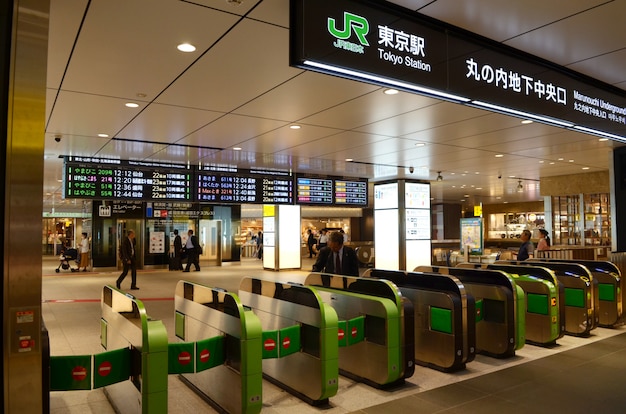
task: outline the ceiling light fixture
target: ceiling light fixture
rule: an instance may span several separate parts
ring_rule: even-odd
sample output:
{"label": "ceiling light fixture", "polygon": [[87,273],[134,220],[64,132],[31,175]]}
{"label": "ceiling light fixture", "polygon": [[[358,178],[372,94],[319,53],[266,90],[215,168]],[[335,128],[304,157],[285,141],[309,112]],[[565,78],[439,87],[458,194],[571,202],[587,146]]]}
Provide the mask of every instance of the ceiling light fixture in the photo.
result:
{"label": "ceiling light fixture", "polygon": [[188,53],[193,52],[197,49],[196,48],[194,45],[187,43],[182,43],[177,46],[177,49],[182,52]]}
{"label": "ceiling light fixture", "polygon": [[529,118],[546,123],[563,127],[568,128],[575,127],[572,123],[556,119],[534,114],[532,114],[501,106],[492,104],[485,102],[473,100],[475,101],[470,102],[474,105],[484,108],[492,109],[492,110],[503,113],[517,116],[525,119]]}
{"label": "ceiling light fixture", "polygon": [[99,137],[104,138],[108,138],[109,136],[109,135],[104,133],[100,133],[96,135]]}
{"label": "ceiling light fixture", "polygon": [[399,93],[400,92],[396,89],[388,88],[384,90],[383,93],[387,95],[394,95]]}
{"label": "ceiling light fixture", "polygon": [[243,149],[240,147],[233,147],[232,149],[235,151],[240,151]]}
{"label": "ceiling light fixture", "polygon": [[299,125],[292,125],[291,124],[290,129],[298,130],[296,129],[301,129],[301,126]]}
{"label": "ceiling light fixture", "polygon": [[441,171],[438,171],[438,175],[436,179],[438,181],[443,181],[443,176],[441,175]]}
{"label": "ceiling light fixture", "polygon": [[126,103],[125,106],[131,108],[137,108],[139,105],[136,103],[128,102],[130,103]]}

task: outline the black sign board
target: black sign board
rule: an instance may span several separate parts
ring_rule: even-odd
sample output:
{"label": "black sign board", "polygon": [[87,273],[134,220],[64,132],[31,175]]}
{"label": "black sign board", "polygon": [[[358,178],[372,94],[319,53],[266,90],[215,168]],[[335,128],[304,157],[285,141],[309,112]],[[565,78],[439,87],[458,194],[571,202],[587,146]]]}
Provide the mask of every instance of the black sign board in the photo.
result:
{"label": "black sign board", "polygon": [[65,198],[132,200],[168,200],[191,201],[193,196],[191,190],[192,170],[185,165],[125,160],[106,159],[87,157],[76,157],[70,156],[65,159],[63,185]]}
{"label": "black sign board", "polygon": [[619,140],[626,140],[626,92],[536,57],[393,4],[378,0],[291,0],[290,45],[290,59],[293,66],[410,91],[503,113]]}
{"label": "black sign board", "polygon": [[367,207],[368,203],[368,179],[361,179],[327,176],[314,176],[299,174],[296,177],[296,203],[304,205],[349,206]]}
{"label": "black sign board", "polygon": [[196,175],[197,201],[202,202],[222,203],[227,204],[231,203],[270,204],[293,204],[293,175],[287,171],[269,170],[244,170],[233,167],[206,166],[199,169]]}

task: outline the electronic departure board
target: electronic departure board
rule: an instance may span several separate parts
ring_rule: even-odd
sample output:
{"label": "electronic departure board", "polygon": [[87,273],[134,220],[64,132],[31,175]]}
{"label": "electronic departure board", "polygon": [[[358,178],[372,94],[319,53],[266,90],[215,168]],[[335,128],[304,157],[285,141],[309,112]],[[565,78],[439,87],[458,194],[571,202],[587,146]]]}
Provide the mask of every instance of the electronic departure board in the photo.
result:
{"label": "electronic departure board", "polygon": [[196,173],[197,193],[197,201],[202,202],[224,203],[293,204],[293,176],[287,171],[254,169],[250,170],[245,170],[227,166],[204,166]]}
{"label": "electronic departure board", "polygon": [[368,202],[368,196],[367,191],[368,181],[358,180],[334,179],[334,196],[335,204],[340,205],[367,206]]}
{"label": "electronic departure board", "polygon": [[297,204],[314,204],[331,205],[333,202],[333,181],[329,178],[323,178],[299,176],[297,178]]}
{"label": "electronic departure board", "polygon": [[192,170],[187,166],[180,164],[109,159],[70,156],[65,158],[63,184],[65,198],[133,200],[169,200],[192,201],[194,196],[191,192]]}
{"label": "electronic departure board", "polygon": [[201,202],[221,204],[292,204],[338,206],[356,206],[365,207],[368,203],[368,179],[320,176],[295,175],[290,171],[258,168],[244,169],[229,165],[203,165],[195,166],[155,162],[68,156],[64,160],[63,197],[76,199],[160,201],[167,202]]}
{"label": "electronic departure board", "polygon": [[296,203],[306,205],[316,205],[357,206],[364,207],[368,205],[368,181],[364,179],[347,178],[328,176],[317,176],[297,175],[296,180]]}

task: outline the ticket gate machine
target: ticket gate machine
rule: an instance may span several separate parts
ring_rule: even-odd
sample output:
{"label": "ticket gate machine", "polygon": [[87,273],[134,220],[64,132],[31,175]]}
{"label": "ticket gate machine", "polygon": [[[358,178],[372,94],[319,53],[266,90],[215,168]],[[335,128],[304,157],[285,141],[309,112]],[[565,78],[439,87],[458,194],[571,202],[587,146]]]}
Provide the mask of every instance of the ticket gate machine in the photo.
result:
{"label": "ticket gate machine", "polygon": [[495,270],[469,269],[446,267],[420,266],[415,269],[416,272],[448,274],[457,277],[465,286],[476,302],[476,342],[477,352],[499,358],[514,357],[516,349],[520,349],[525,344],[525,299],[523,290],[517,286],[511,277],[504,272]]}
{"label": "ticket gate machine", "polygon": [[451,372],[466,368],[466,363],[474,360],[476,349],[476,329],[475,306],[474,298],[468,294],[464,285],[459,279],[453,276],[436,274],[375,269],[365,271],[364,277],[369,277],[388,280],[394,283],[400,290],[403,296],[411,300],[414,304],[415,362],[420,365],[446,372]]}
{"label": "ticket gate machine", "polygon": [[565,293],[565,333],[570,335],[588,337],[591,330],[597,326],[598,322],[597,310],[599,306],[599,299],[597,286],[597,282],[587,268],[576,263],[555,262],[547,261],[535,261],[527,260],[525,261],[498,261],[494,264],[510,264],[528,266],[546,267],[554,272],[560,282],[563,284]]}
{"label": "ticket gate machine", "polygon": [[194,363],[189,372],[181,373],[181,380],[218,409],[232,414],[249,413],[260,413],[262,406],[262,361],[261,324],[258,318],[250,309],[246,309],[236,295],[217,288],[213,288],[186,281],[178,281],[175,292],[175,336],[185,343],[192,343],[191,354],[195,355]]}
{"label": "ticket gate machine", "polygon": [[544,259],[529,259],[533,261],[552,262],[575,263],[585,266],[591,273],[598,282],[598,292],[599,306],[598,325],[604,327],[614,327],[622,322],[624,298],[624,281],[621,276],[620,270],[614,263],[606,261],[582,260]]}
{"label": "ticket gate machine", "polygon": [[[304,284],[315,288],[322,299],[336,310],[340,323],[339,336],[348,335],[347,343],[340,342],[339,355],[339,368],[342,375],[378,388],[386,388],[403,383],[405,378],[411,377],[414,372],[414,363],[413,306],[411,302],[402,297],[397,287],[388,281],[319,273],[311,273],[306,278]],[[341,328],[341,323],[346,323],[346,328]]]}
{"label": "ticket gate machine", "polygon": [[263,357],[262,366],[264,377],[312,405],[324,404],[337,392],[339,371],[338,364],[338,323],[337,314],[333,308],[324,302],[313,288],[292,283],[283,283],[246,277],[242,279],[238,295],[242,303],[253,310],[260,320],[262,329],[262,347]]}
{"label": "ticket gate machine", "polygon": [[512,277],[518,286],[522,287],[525,293],[526,303],[526,342],[541,345],[551,345],[564,335],[565,329],[564,323],[565,319],[564,294],[564,288],[552,271],[546,268],[527,266],[521,266],[497,264],[461,263],[456,267],[490,269],[504,271]]}

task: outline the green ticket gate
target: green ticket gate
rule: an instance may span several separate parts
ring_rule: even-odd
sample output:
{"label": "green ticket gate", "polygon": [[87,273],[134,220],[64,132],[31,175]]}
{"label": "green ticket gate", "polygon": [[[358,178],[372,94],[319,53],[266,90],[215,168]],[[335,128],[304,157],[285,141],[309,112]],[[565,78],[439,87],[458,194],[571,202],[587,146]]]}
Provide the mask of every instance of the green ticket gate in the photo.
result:
{"label": "green ticket gate", "polygon": [[504,272],[493,270],[469,269],[446,267],[420,266],[415,269],[416,272],[448,274],[457,277],[465,286],[470,294],[475,298],[476,306],[476,344],[477,352],[483,354],[499,358],[514,357],[516,349],[520,349],[525,344],[525,302],[524,293],[521,287],[517,286],[511,277]]}
{"label": "green ticket gate", "polygon": [[599,306],[599,298],[598,294],[597,283],[587,268],[576,263],[537,261],[525,260],[527,261],[498,261],[494,264],[512,264],[526,266],[531,266],[544,267],[553,270],[559,281],[563,284],[565,293],[564,301],[565,305],[565,334],[586,337],[597,326],[598,318],[596,311]]}
{"label": "green ticket gate", "polygon": [[312,405],[326,404],[329,398],[337,393],[338,385],[338,321],[336,311],[324,302],[313,288],[291,283],[283,283],[252,278],[243,278],[239,290],[239,297],[244,305],[250,307],[259,318],[263,330],[262,339],[263,360],[262,364],[264,377]]}
{"label": "green ticket gate", "polygon": [[[94,387],[105,386],[105,392],[117,413],[167,413],[168,395],[167,391],[168,377],[167,361],[168,355],[167,334],[163,322],[149,319],[142,302],[130,294],[106,285],[102,290],[101,307],[102,314],[101,323],[101,344],[108,352],[94,356]],[[131,386],[126,382],[127,378],[132,382]]]}
{"label": "green ticket gate", "polygon": [[181,379],[199,394],[219,409],[231,413],[260,413],[262,406],[262,333],[259,318],[249,309],[245,309],[236,294],[186,281],[178,281],[175,293],[175,334],[182,342],[178,344],[170,344],[170,366],[180,366]]}
{"label": "green ticket gate", "polygon": [[316,273],[310,273],[303,284],[313,286],[325,303],[334,308],[339,318],[339,368],[342,375],[378,388],[385,388],[400,384],[414,373],[413,314],[412,303],[403,299],[397,287],[388,281],[365,279],[356,277]]}
{"label": "green ticket gate", "polygon": [[527,266],[488,264],[462,263],[456,267],[490,269],[503,271],[510,275],[518,286],[524,290],[526,302],[525,328],[526,342],[538,345],[550,345],[555,344],[557,339],[561,338],[565,331],[564,323],[565,319],[564,314],[565,310],[564,303],[564,288],[552,271],[546,268]]}
{"label": "green ticket gate", "polygon": [[450,372],[466,368],[466,363],[474,360],[476,349],[476,330],[475,305],[474,298],[468,294],[462,282],[456,277],[447,275],[375,269],[365,271],[364,277],[370,277],[388,280],[394,283],[400,290],[403,296],[411,300],[414,305],[415,363],[446,372]]}
{"label": "green ticket gate", "polygon": [[598,298],[599,302],[598,317],[598,325],[604,327],[610,328],[622,323],[623,307],[624,300],[623,295],[624,289],[624,283],[619,270],[615,264],[607,261],[581,260],[541,259],[530,259],[533,261],[575,263],[585,266],[591,273],[594,278],[598,283]]}

